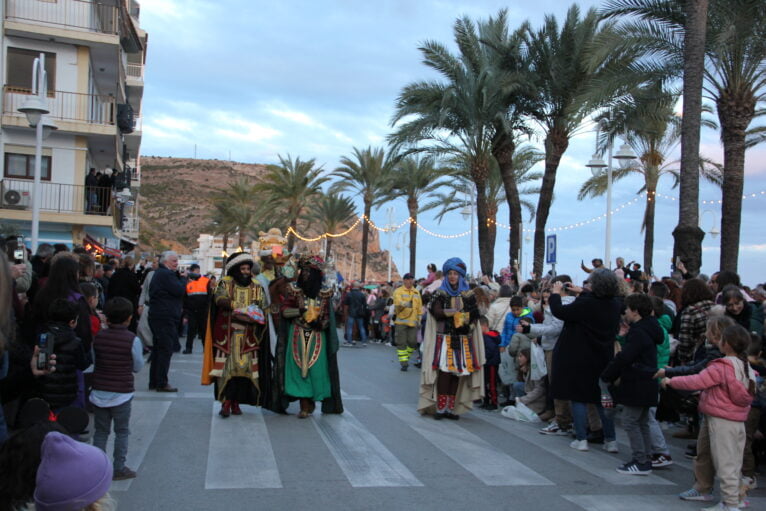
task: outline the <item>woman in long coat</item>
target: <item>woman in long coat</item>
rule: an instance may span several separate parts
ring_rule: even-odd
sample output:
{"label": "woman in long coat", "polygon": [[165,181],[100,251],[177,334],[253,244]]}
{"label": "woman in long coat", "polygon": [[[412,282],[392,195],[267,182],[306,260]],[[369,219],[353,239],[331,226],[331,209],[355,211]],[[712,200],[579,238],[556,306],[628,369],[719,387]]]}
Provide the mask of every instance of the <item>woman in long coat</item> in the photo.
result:
{"label": "woman in long coat", "polygon": [[[603,424],[605,441],[615,441],[614,422],[605,416],[600,399],[599,377],[614,355],[615,340],[618,334],[622,304],[618,297],[618,281],[614,273],[606,269],[596,269],[589,275],[587,288],[581,292],[573,303],[562,305],[560,293],[563,287],[563,282],[555,282],[548,302],[553,316],[565,321],[561,333],[553,352],[553,365],[554,371],[551,390],[554,398],[571,401],[576,440],[572,443],[572,447],[587,451],[587,403],[596,405]],[[578,288],[570,285],[569,290],[580,292]]]}

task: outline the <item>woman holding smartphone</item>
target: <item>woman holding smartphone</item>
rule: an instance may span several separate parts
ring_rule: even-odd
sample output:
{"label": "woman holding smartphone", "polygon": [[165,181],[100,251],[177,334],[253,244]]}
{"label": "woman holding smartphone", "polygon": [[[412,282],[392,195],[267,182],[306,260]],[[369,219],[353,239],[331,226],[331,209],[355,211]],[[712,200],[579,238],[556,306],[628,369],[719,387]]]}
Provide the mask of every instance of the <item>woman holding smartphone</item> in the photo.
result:
{"label": "woman holding smartphone", "polygon": [[476,297],[465,280],[466,266],[460,258],[451,258],[444,263],[442,270],[445,277],[441,287],[435,292],[429,305],[423,345],[423,365],[421,373],[420,396],[418,411],[422,414],[433,414],[436,420],[446,419],[459,420],[459,415],[471,409],[474,401],[482,398],[484,385],[483,366],[485,362],[484,344],[479,322],[479,312]]}

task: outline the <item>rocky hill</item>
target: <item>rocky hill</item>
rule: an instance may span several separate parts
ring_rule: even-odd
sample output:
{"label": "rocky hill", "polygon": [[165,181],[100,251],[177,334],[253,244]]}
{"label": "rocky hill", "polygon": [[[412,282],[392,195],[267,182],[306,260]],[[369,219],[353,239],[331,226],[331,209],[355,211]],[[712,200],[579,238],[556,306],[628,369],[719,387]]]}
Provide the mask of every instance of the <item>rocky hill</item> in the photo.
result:
{"label": "rocky hill", "polygon": [[[240,163],[231,161],[157,157],[141,157],[141,183],[139,197],[140,231],[140,242],[141,250],[157,252],[171,249],[189,255],[196,246],[199,233],[209,233],[212,196],[237,179],[247,175],[256,179],[266,171],[265,165]],[[361,270],[361,226],[346,236],[332,241],[337,269],[347,278],[359,278]],[[378,232],[372,228],[368,250],[367,280],[379,281],[387,278],[388,251],[381,251]],[[298,241],[296,249],[307,249],[319,253],[321,249],[320,243],[306,243]],[[392,260],[392,278],[399,279],[399,274]],[[317,235],[311,230],[304,232],[299,229],[302,235]],[[285,227],[276,219],[276,226],[284,231]]]}

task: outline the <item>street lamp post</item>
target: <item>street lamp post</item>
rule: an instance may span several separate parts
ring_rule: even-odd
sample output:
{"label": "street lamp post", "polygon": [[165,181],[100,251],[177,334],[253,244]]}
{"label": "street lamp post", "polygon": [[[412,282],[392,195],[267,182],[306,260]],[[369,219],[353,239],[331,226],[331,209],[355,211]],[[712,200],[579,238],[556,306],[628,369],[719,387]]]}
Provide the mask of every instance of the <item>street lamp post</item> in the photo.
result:
{"label": "street lamp post", "polygon": [[46,104],[47,88],[47,78],[45,68],[45,53],[40,53],[39,57],[35,59],[33,66],[32,83],[32,94],[18,110],[26,115],[30,126],[36,129],[35,146],[34,175],[32,197],[31,251],[36,252],[39,241],[39,222],[41,201],[42,141],[51,131],[57,129],[56,125],[45,116],[49,111]]}
{"label": "street lamp post", "polygon": [[[610,139],[607,146],[607,162],[600,158],[598,153],[594,153],[590,161],[585,165],[591,169],[591,171],[594,177],[599,176],[604,168],[606,167],[607,179],[606,229],[605,238],[605,264],[611,269],[611,242],[612,220],[612,164],[613,154],[612,156],[613,143]],[[636,158],[636,156],[628,144],[623,144],[614,156],[615,159],[619,160],[621,165],[626,162]],[[598,138],[598,129],[597,131],[597,140]]]}
{"label": "street lamp post", "polygon": [[474,244],[474,211],[473,194],[471,191],[470,197],[467,199],[466,204],[461,210],[461,216],[463,216],[464,220],[470,220],[470,242],[469,273],[473,278],[474,272],[474,250],[473,252]]}
{"label": "street lamp post", "polygon": [[391,230],[393,225],[393,216],[394,210],[393,206],[387,208],[388,222],[387,230],[388,244],[388,257],[387,282],[391,282],[392,263],[391,254],[391,238],[393,234]]}

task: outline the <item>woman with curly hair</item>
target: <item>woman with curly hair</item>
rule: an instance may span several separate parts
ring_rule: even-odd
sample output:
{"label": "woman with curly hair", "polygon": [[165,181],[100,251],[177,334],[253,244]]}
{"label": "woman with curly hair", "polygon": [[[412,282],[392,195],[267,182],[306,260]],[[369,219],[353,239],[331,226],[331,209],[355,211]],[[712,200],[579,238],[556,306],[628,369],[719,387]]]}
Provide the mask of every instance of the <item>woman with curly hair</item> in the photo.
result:
{"label": "woman with curly hair", "polygon": [[677,318],[678,331],[677,336],[679,343],[674,358],[674,365],[687,365],[693,361],[695,352],[700,346],[704,345],[706,325],[710,310],[714,305],[712,292],[704,281],[697,278],[686,280],[681,290],[681,310]]}

